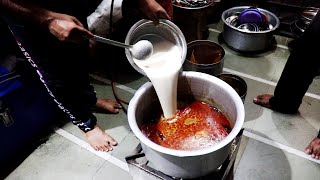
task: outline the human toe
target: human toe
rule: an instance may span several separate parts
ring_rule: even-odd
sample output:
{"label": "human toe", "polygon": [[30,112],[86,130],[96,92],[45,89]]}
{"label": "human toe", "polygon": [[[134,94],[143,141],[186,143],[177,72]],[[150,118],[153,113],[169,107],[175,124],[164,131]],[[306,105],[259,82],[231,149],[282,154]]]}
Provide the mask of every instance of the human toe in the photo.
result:
{"label": "human toe", "polygon": [[256,96],[253,100],[254,103],[268,108],[271,108],[271,106],[269,102],[269,101],[273,96],[274,95],[267,94],[264,94]]}
{"label": "human toe", "polygon": [[113,113],[115,113],[115,114],[120,112],[119,108],[110,108],[109,111]]}
{"label": "human toe", "polygon": [[99,147],[97,146],[92,146],[94,150],[99,151]]}
{"label": "human toe", "polygon": [[115,146],[118,144],[116,140],[115,140],[111,137],[107,139],[109,140],[107,141],[110,145]]}
{"label": "human toe", "polygon": [[112,141],[111,139],[110,144],[114,146],[118,145],[117,141],[113,140]]}
{"label": "human toe", "polygon": [[310,154],[310,155],[314,153],[313,151],[314,141],[315,140],[311,141],[307,147],[305,148],[305,152],[306,154]]}
{"label": "human toe", "polygon": [[106,134],[105,138],[105,142],[110,145],[112,146],[116,146],[118,144],[116,140],[111,137],[110,135]]}
{"label": "human toe", "polygon": [[307,154],[311,154],[311,157],[316,159],[320,159],[320,140],[317,136],[316,138],[314,138],[306,148],[305,151]]}
{"label": "human toe", "polygon": [[122,109],[120,108],[122,108],[121,104],[117,103],[119,102],[114,102],[114,106],[113,104],[114,108]]}
{"label": "human toe", "polygon": [[113,147],[111,145],[107,144],[105,146],[105,151],[108,151],[106,152],[111,151],[113,150]]}
{"label": "human toe", "polygon": [[316,159],[319,159],[320,153],[319,151],[315,150],[314,150],[312,154],[312,157]]}
{"label": "human toe", "polygon": [[311,152],[312,152],[310,148],[306,148],[305,151],[306,154],[311,154]]}
{"label": "human toe", "polygon": [[96,148],[93,148],[97,151],[104,151],[103,147],[101,146],[96,146]]}

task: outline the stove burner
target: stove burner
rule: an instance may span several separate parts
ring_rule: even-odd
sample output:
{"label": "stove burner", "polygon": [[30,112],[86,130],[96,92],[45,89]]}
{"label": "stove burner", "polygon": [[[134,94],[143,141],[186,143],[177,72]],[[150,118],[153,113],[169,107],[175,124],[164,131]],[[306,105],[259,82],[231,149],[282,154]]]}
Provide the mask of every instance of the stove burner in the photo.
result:
{"label": "stove burner", "polygon": [[[178,180],[176,179],[182,180],[182,178],[174,177],[169,176],[155,169],[153,165],[149,163],[147,159],[146,159],[141,147],[139,147],[140,151],[140,153],[131,156],[127,156],[126,159],[127,162],[129,167],[129,172],[133,179],[134,180]],[[232,174],[232,170],[238,150],[240,145],[241,139],[243,132],[244,129],[242,129],[233,141],[231,151],[229,155],[222,165],[215,171],[208,175],[204,177],[200,177],[196,179],[191,179],[194,180],[210,180],[214,179],[219,180],[225,180],[229,178]]]}

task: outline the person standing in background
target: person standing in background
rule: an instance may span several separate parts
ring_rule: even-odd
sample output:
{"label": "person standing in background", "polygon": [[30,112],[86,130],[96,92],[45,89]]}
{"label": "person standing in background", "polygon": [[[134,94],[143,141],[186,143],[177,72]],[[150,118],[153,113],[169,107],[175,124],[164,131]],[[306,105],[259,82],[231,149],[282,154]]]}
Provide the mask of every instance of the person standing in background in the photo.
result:
{"label": "person standing in background", "polygon": [[[254,98],[253,102],[264,107],[266,107],[282,113],[289,114],[293,114],[297,113],[303,98],[313,80],[315,76],[319,75],[320,65],[320,59],[318,55],[319,48],[316,44],[320,41],[320,13],[317,13],[308,27],[302,35],[297,41],[290,55],[275,89],[274,95],[266,94],[259,95],[255,98]],[[306,153],[311,155],[314,159],[320,159],[320,129],[317,137],[314,138],[305,149]]]}

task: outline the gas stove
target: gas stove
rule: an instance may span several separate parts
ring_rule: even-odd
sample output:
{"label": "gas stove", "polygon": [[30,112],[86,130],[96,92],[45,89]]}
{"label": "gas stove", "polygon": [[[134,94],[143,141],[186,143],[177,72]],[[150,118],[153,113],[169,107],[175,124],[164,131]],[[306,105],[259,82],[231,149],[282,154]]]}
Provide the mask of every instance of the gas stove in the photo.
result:
{"label": "gas stove", "polygon": [[[145,156],[141,147],[140,145],[139,149],[140,149],[138,154],[127,156],[126,159],[129,168],[129,172],[133,179],[134,180],[183,180],[182,178],[169,176],[157,170],[155,166],[148,161]],[[233,168],[236,156],[239,148],[242,135],[243,131],[243,128],[238,134],[234,140],[232,144],[232,147],[229,155],[222,165],[215,171],[210,174],[203,177],[196,178],[191,180],[213,180],[211,179],[220,180],[225,180],[230,179],[233,175]]]}

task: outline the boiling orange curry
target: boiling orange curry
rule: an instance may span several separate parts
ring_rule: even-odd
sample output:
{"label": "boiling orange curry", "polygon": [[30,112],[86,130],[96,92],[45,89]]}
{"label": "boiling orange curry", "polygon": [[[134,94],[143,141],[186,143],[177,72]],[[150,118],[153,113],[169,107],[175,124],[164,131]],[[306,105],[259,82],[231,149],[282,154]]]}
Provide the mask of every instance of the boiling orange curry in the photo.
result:
{"label": "boiling orange curry", "polygon": [[170,119],[160,118],[156,121],[147,123],[142,125],[141,128],[142,131],[149,139],[158,144],[165,147],[178,150],[195,150],[205,148],[213,145],[225,138],[228,134],[231,129],[230,123],[227,118],[222,112],[206,103],[198,101],[194,101],[193,103],[177,112],[174,118]]}

